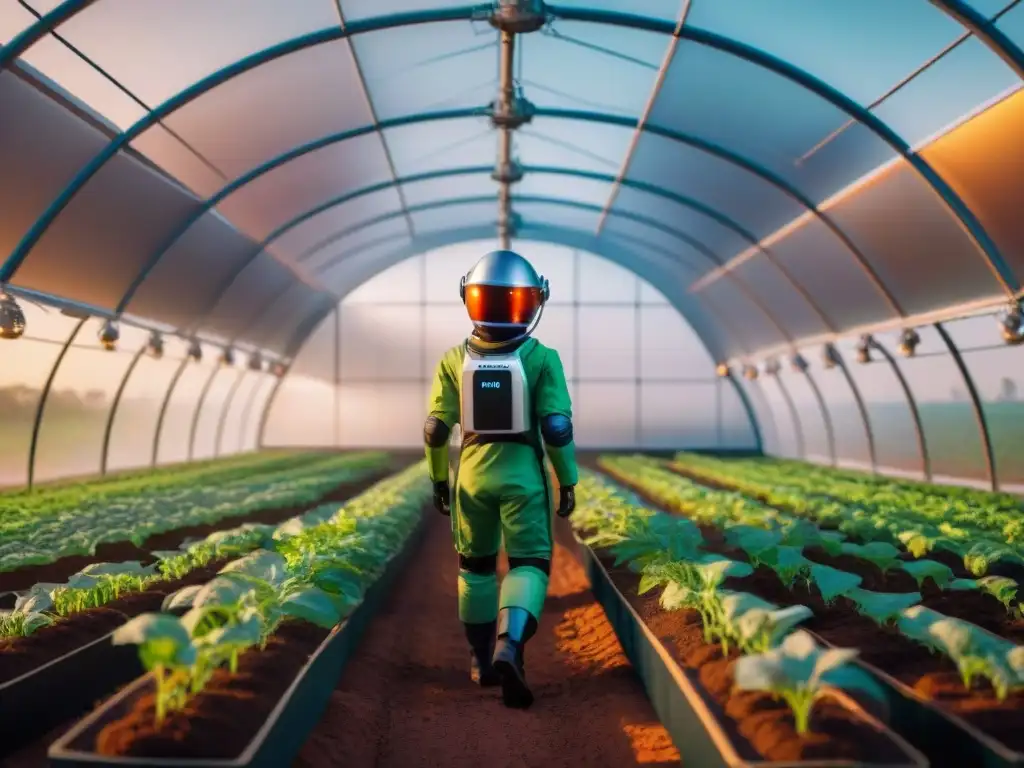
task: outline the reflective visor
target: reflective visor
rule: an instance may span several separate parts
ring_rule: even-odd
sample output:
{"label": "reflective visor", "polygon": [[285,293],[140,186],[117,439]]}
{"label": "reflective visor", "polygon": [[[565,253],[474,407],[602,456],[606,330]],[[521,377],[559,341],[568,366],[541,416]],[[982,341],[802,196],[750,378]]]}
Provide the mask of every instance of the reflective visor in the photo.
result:
{"label": "reflective visor", "polygon": [[533,320],[542,303],[541,289],[533,287],[515,287],[484,285],[467,285],[465,293],[465,304],[471,319],[474,323],[495,324],[518,324],[527,325]]}

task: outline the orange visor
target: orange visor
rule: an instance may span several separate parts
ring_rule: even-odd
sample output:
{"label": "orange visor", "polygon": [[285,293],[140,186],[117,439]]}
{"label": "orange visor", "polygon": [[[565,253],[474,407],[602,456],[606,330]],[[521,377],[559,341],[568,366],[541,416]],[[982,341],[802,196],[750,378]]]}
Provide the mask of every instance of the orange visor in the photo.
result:
{"label": "orange visor", "polygon": [[535,287],[516,287],[485,285],[468,285],[465,290],[465,302],[470,318],[474,323],[491,324],[515,324],[528,325],[535,317],[542,303],[542,290]]}

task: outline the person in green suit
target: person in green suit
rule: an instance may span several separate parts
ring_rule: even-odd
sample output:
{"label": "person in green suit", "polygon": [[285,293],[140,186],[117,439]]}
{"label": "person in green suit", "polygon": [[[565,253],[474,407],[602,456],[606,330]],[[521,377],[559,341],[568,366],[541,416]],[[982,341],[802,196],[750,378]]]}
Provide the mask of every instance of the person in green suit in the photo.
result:
{"label": "person in green suit", "polygon": [[[465,341],[445,352],[437,367],[429,400],[424,438],[436,509],[451,518],[454,543],[459,557],[458,610],[470,647],[471,680],[482,686],[501,685],[505,705],[524,709],[534,702],[524,670],[524,647],[537,629],[546,594],[552,557],[551,496],[545,459],[549,459],[559,482],[558,516],[568,517],[574,509],[577,474],[570,398],[559,354],[532,337],[549,296],[549,285],[522,256],[506,249],[486,254],[461,281],[460,293],[475,329]],[[456,423],[462,428],[462,449],[453,491],[449,481],[449,440]],[[502,539],[510,568],[499,589],[496,569]]]}

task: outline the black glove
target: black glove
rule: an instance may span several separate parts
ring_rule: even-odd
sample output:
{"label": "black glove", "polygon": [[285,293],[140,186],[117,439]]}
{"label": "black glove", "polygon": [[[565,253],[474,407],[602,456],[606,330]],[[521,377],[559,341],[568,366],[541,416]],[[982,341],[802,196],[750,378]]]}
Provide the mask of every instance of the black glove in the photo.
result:
{"label": "black glove", "polygon": [[449,486],[447,481],[434,482],[433,489],[433,503],[438,512],[446,516],[450,516],[450,493]]}
{"label": "black glove", "polygon": [[559,490],[560,494],[559,505],[557,511],[558,516],[564,518],[568,517],[574,510],[576,505],[575,498],[575,485],[568,485],[566,486],[561,486]]}

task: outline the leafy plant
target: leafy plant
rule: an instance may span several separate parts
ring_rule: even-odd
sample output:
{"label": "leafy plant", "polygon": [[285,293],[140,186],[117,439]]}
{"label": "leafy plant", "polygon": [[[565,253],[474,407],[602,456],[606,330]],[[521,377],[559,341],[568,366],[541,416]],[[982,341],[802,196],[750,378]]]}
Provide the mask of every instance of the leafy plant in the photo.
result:
{"label": "leafy plant", "polygon": [[925,581],[931,579],[936,586],[941,589],[945,588],[951,584],[954,578],[953,570],[940,562],[928,559],[920,559],[915,561],[901,562],[900,567],[914,578],[920,588],[923,587]]}
{"label": "leafy plant", "polygon": [[779,647],[754,655],[744,656],[736,661],[733,670],[736,687],[741,690],[766,692],[786,702],[793,714],[797,733],[804,734],[809,730],[811,716],[815,703],[829,693],[830,689],[857,690],[884,701],[884,693],[868,674],[850,664],[859,652],[851,649],[821,649],[809,633],[799,630],[787,636]]}
{"label": "leafy plant", "polygon": [[1011,691],[1024,688],[1024,649],[973,624],[947,616],[922,606],[915,606],[904,611],[898,621],[899,630],[908,637],[946,655],[956,664],[965,687],[969,689],[974,679],[981,676],[989,681],[999,700],[1004,700]]}
{"label": "leafy plant", "polygon": [[810,568],[810,579],[818,589],[824,602],[829,605],[838,597],[846,595],[862,583],[862,579],[859,575],[850,573],[828,566],[814,563]]}
{"label": "leafy plant", "polygon": [[882,627],[897,620],[903,611],[921,601],[921,594],[917,592],[909,593],[882,593],[856,588],[846,592],[844,596],[853,602],[856,606],[858,613],[874,621]]}

